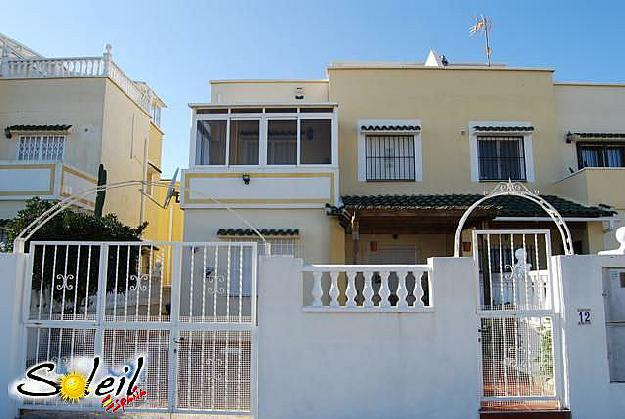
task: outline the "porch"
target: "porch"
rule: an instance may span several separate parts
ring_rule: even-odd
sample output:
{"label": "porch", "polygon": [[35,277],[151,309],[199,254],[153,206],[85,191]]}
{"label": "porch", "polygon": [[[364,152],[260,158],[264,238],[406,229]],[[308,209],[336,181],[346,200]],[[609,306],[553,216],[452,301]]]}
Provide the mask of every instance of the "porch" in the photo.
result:
{"label": "porch", "polygon": [[[341,206],[329,208],[329,214],[335,217],[345,232],[345,261],[354,264],[416,264],[425,263],[426,258],[452,256],[454,252],[454,234],[460,219],[467,208],[483,196],[474,194],[441,194],[437,195],[395,195],[341,196]],[[519,197],[511,196],[504,199],[497,197],[479,206],[465,224],[462,236],[461,256],[473,255],[470,230],[477,228],[486,229],[550,229],[554,254],[562,254],[563,247],[560,235],[552,220],[538,205]],[[603,242],[603,223],[613,221],[616,212],[606,207],[586,206],[555,195],[543,195],[545,199],[562,215],[570,230],[576,254],[586,254],[600,249],[595,249],[597,242]]]}

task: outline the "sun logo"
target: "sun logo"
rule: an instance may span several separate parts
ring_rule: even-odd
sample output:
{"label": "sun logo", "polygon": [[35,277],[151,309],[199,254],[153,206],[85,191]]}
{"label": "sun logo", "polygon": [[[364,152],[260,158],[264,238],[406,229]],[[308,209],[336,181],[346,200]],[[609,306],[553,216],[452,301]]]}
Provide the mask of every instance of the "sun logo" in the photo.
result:
{"label": "sun logo", "polygon": [[69,372],[61,377],[59,381],[60,393],[60,397],[65,400],[71,402],[77,402],[84,397],[87,386],[87,380],[85,376],[79,372],[73,371],[75,372]]}

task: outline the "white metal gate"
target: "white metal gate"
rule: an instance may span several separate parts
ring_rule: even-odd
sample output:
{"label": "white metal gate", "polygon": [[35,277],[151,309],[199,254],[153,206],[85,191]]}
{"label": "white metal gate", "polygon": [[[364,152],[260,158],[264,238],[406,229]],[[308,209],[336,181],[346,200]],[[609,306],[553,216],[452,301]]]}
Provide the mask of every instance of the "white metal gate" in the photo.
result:
{"label": "white metal gate", "polygon": [[[237,242],[195,243],[142,242],[31,242],[24,297],[24,325],[22,365],[26,368],[44,361],[55,361],[60,374],[80,367],[81,360],[99,355],[104,369],[122,375],[124,366],[142,355],[146,364],[138,384],[148,395],[128,406],[126,410],[249,414],[254,411],[255,380],[254,333],[256,324],[257,243]],[[55,397],[45,400],[28,400],[23,408],[102,410],[101,400],[92,398],[82,400],[80,404],[69,404]]]}
{"label": "white metal gate", "polygon": [[481,399],[482,408],[493,408],[512,405],[522,406],[526,408],[547,409],[561,407],[562,383],[562,372],[560,355],[558,290],[557,279],[552,273],[551,262],[551,242],[549,230],[474,230],[473,235],[473,254],[478,266],[479,292],[479,323]]}

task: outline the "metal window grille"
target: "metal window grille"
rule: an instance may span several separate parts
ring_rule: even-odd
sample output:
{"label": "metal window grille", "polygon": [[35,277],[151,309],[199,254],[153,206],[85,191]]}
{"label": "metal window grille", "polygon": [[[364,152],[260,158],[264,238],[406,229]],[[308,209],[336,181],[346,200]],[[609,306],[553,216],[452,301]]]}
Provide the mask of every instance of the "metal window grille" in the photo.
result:
{"label": "metal window grille", "polygon": [[304,258],[299,237],[272,237],[266,238],[267,242],[267,246],[265,246],[263,241],[256,236],[245,236],[243,237],[235,237],[224,239],[228,241],[242,242],[241,241],[247,242],[251,241],[257,243],[259,255],[290,255],[299,258]]}
{"label": "metal window grille", "polygon": [[66,137],[59,135],[37,135],[35,136],[20,136],[17,146],[17,160],[22,161],[58,161],[63,160]]}
{"label": "metal window grille", "polygon": [[526,180],[526,172],[523,136],[478,136],[478,152],[479,172],[480,180]]}
{"label": "metal window grille", "polygon": [[366,177],[367,181],[415,181],[415,142],[414,135],[403,135],[366,135],[365,141],[366,159]]}

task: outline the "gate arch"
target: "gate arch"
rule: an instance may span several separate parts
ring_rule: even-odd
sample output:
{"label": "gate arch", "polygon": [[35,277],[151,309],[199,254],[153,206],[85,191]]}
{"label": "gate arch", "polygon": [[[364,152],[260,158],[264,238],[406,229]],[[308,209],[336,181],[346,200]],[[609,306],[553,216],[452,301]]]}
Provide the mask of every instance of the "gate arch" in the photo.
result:
{"label": "gate arch", "polygon": [[541,207],[550,217],[556,225],[560,234],[562,241],[565,255],[573,255],[574,253],[571,234],[569,228],[561,215],[552,205],[539,195],[518,182],[513,182],[510,180],[507,182],[500,182],[494,189],[478,200],[466,210],[460,220],[455,233],[454,246],[454,257],[460,257],[461,233],[466,221],[472,212],[483,202],[498,196],[508,195],[519,196],[535,203]]}

